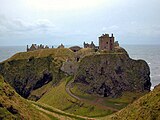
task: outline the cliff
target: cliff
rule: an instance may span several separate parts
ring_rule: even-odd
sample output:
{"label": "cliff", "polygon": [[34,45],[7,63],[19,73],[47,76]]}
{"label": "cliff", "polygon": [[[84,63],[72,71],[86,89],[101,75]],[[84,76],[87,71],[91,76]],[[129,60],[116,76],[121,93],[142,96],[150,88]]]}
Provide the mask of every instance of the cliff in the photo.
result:
{"label": "cliff", "polygon": [[104,53],[87,56],[82,59],[79,64],[79,67],[76,74],[75,73],[74,81],[73,85],[78,87],[81,91],[90,94],[94,94],[106,97],[117,97],[121,95],[124,91],[139,92],[150,91],[151,84],[150,79],[150,72],[149,67],[145,61],[141,60],[134,60],[130,58],[129,57],[127,53],[124,49],[118,49],[116,52],[112,53]]}
{"label": "cliff", "polygon": [[[0,73],[5,79],[16,91],[18,93],[25,98],[27,98],[30,96],[31,92],[41,87],[50,82],[52,82],[52,84],[56,84],[57,83],[65,76],[63,71],[60,70],[60,68],[65,60],[68,58],[73,59],[74,54],[71,50],[67,49],[45,49],[43,50],[37,50],[29,52],[19,53],[15,54],[14,56],[7,60],[1,63],[0,64]],[[45,93],[43,92],[42,91],[41,95],[36,96],[32,96],[35,97],[32,99],[36,100],[40,98],[38,97]]]}
{"label": "cliff", "polygon": [[18,93],[25,98],[29,98],[33,100],[37,100],[44,94],[45,94],[48,88],[44,87],[45,90],[33,95],[31,93],[39,88],[43,88],[43,86],[47,84],[54,85],[58,83],[64,76],[68,75],[74,75],[74,83],[78,86],[81,91],[91,94],[95,94],[107,97],[116,97],[120,95],[125,91],[138,91],[142,92],[145,91],[149,91],[151,86],[149,74],[150,75],[149,67],[146,62],[142,60],[134,60],[130,59],[127,53],[124,49],[120,48],[117,49],[113,52],[102,51],[100,52],[95,52],[91,49],[82,49],[76,53],[75,53],[69,49],[65,48],[59,49],[45,49],[32,51],[30,52],[18,53],[9,59],[1,63],[0,64],[0,73],[5,79],[16,91]]}
{"label": "cliff", "polygon": [[10,85],[5,82],[4,81],[3,77],[1,75],[0,77],[0,120],[21,120],[19,119],[28,120],[44,120],[45,118],[38,110],[31,105],[31,103],[30,103],[18,95],[13,89]]}

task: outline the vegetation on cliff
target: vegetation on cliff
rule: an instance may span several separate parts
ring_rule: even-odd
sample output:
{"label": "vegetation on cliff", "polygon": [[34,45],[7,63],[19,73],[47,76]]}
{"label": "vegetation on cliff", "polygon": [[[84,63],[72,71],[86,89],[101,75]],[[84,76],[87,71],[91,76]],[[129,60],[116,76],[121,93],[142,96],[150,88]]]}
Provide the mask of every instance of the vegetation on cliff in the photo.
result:
{"label": "vegetation on cliff", "polygon": [[[64,77],[64,72],[60,70],[61,67],[63,62],[68,58],[73,59],[74,54],[71,50],[67,49],[63,48],[65,49],[48,49],[32,51],[30,52],[18,53],[9,59],[0,64],[0,72],[4,77],[7,82],[22,96],[26,98],[28,98],[28,97],[32,91],[37,89],[48,83],[52,81],[52,84],[54,84],[58,82]],[[30,99],[35,99],[35,100],[39,99],[40,94],[39,96],[30,96]]]}
{"label": "vegetation on cliff", "polygon": [[119,119],[126,120],[159,120],[160,118],[160,85],[158,85],[154,90],[137,100],[133,103],[129,105],[125,108],[118,112],[108,117],[104,118],[104,120],[106,119],[110,120],[108,119],[115,120],[121,120]]}
{"label": "vegetation on cliff", "polygon": [[[157,107],[150,107],[150,103],[155,106],[148,97],[141,98],[137,103],[132,103],[137,107],[133,110],[130,106],[126,108],[115,114],[113,116],[105,117],[104,116],[114,113],[114,112],[123,108],[137,99],[142,95],[150,91],[151,84],[149,75],[150,75],[149,67],[145,61],[141,60],[135,60],[131,59],[125,50],[121,48],[116,48],[115,51],[95,51],[88,48],[82,49],[75,53],[69,49],[65,48],[58,49],[45,49],[32,51],[28,52],[18,53],[13,56],[4,62],[0,63],[0,73],[4,78],[7,83],[3,82],[0,82],[0,85],[4,85],[8,86],[7,82],[17,91],[11,92],[13,91],[11,87],[1,87],[0,92],[2,96],[0,100],[0,109],[6,117],[8,114],[12,118],[19,118],[23,117],[28,119],[28,113],[33,119],[35,115],[42,116],[47,118],[56,119],[54,116],[57,116],[57,118],[77,119],[77,115],[81,115],[80,118],[86,119],[81,116],[89,117],[93,117],[97,119],[119,119],[123,118],[130,119],[135,118],[135,116],[139,111],[134,110],[139,108],[139,101],[142,99],[142,101],[147,101],[147,103],[143,103],[150,111],[151,118],[157,118],[157,114],[152,115],[152,113],[159,109],[159,103]],[[25,98],[37,101],[36,103],[32,103],[37,107],[35,109],[30,103],[19,96],[16,92]],[[12,104],[15,99],[19,99],[22,101],[16,100],[15,104],[19,104],[22,103],[22,109],[19,110],[19,108],[15,106],[6,106]],[[152,96],[152,92],[147,95],[155,99],[155,103],[160,100],[154,96]],[[133,114],[133,116],[129,117],[122,115],[129,110],[128,114]],[[26,114],[21,112],[21,110],[25,111],[27,106],[28,108]],[[68,86],[71,93],[66,91]],[[31,115],[31,113],[34,109],[36,110]],[[38,109],[42,112],[37,113]],[[5,92],[9,89],[9,93]],[[150,108],[156,109],[155,111]],[[73,74],[73,77],[69,76]],[[155,89],[153,92],[157,92]],[[49,113],[51,115],[46,115]],[[67,85],[70,83],[70,86]],[[4,102],[6,99],[6,103]],[[0,116],[4,117],[3,115]]]}
{"label": "vegetation on cliff", "polygon": [[4,81],[3,77],[1,75],[0,78],[0,119],[3,120],[1,119],[8,120],[17,119],[30,120],[34,119],[35,120],[43,120],[48,118],[42,113],[34,107],[27,101],[23,98],[18,95],[11,87],[10,85],[5,82]]}
{"label": "vegetation on cliff", "polygon": [[79,64],[79,67],[75,75],[74,79],[75,79],[73,84],[79,88],[82,91],[89,94],[95,94],[106,97],[117,97],[121,95],[124,91],[128,91],[133,92],[131,91],[140,92],[150,91],[151,84],[150,79],[150,72],[149,67],[145,61],[141,60],[133,60],[129,58],[128,54],[118,53],[120,54],[114,53],[109,53],[111,54],[103,53],[102,54],[98,54],[87,56],[82,59]]}

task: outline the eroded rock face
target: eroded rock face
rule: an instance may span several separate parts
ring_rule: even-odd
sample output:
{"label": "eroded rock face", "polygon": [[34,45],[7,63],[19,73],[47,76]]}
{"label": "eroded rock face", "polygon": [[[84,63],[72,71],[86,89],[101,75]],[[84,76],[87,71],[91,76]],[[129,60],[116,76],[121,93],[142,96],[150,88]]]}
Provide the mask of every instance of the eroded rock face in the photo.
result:
{"label": "eroded rock face", "polygon": [[76,72],[78,67],[78,63],[75,61],[68,61],[64,62],[61,68],[61,70],[69,75],[74,75]]}
{"label": "eroded rock face", "polygon": [[19,93],[22,97],[26,98],[30,95],[31,91],[37,89],[50,82],[51,80],[54,84],[55,83],[63,77],[63,72],[59,69],[61,65],[61,63],[60,63],[55,60],[50,56],[42,58],[36,58],[32,57],[28,59],[17,60],[7,61],[0,64],[0,74],[2,74],[7,82],[15,89],[17,93]]}
{"label": "eroded rock face", "polygon": [[112,53],[114,54],[103,54],[87,56],[81,60],[79,67],[75,76],[74,84],[76,85],[78,83],[83,84],[79,89],[90,94],[95,94],[100,95],[106,97],[110,96],[111,97],[116,97],[122,94],[122,92],[127,91],[137,91],[141,92],[146,91],[150,91],[151,84],[150,79],[150,72],[149,67],[145,61],[141,60],[136,60],[130,59],[127,53],[120,54],[116,54]]}

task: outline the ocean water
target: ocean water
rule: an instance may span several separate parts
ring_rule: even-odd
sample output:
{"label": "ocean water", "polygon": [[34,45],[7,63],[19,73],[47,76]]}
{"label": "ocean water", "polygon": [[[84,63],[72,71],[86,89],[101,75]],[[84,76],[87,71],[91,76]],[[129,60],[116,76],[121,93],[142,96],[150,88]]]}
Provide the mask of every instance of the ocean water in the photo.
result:
{"label": "ocean water", "polygon": [[0,62],[1,62],[9,58],[15,54],[15,53],[22,52],[26,51],[26,47],[24,46],[0,46]]}
{"label": "ocean water", "polygon": [[[122,47],[126,49],[129,54],[130,57],[137,60],[140,59],[141,59],[145,60],[148,64],[150,68],[151,73],[150,78],[151,76],[152,88],[160,83],[160,45],[122,45]],[[4,47],[0,46],[0,62],[1,62],[7,59],[13,55],[18,52],[22,52],[26,51],[26,46],[6,46]]]}

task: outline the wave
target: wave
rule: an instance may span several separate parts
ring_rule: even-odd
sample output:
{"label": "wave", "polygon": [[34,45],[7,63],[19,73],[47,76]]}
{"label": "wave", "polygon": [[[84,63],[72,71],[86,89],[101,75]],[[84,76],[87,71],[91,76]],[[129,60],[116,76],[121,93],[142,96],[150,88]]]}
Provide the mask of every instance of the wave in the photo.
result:
{"label": "wave", "polygon": [[151,85],[151,92],[154,88],[153,85],[152,87]]}
{"label": "wave", "polygon": [[160,77],[160,73],[159,75],[150,75],[150,77]]}

